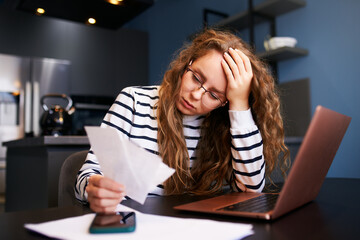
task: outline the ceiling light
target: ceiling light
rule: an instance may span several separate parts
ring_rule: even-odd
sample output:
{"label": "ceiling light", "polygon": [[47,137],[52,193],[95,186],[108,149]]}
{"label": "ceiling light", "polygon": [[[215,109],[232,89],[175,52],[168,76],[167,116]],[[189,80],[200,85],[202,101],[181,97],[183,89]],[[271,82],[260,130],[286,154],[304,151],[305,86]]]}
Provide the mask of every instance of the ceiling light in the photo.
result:
{"label": "ceiling light", "polygon": [[107,2],[114,5],[118,5],[122,4],[123,0],[104,0]]}
{"label": "ceiling light", "polygon": [[45,10],[42,8],[37,8],[36,13],[37,15],[41,15],[45,13]]}
{"label": "ceiling light", "polygon": [[88,21],[89,24],[95,24],[96,23],[96,19],[92,18],[89,18]]}

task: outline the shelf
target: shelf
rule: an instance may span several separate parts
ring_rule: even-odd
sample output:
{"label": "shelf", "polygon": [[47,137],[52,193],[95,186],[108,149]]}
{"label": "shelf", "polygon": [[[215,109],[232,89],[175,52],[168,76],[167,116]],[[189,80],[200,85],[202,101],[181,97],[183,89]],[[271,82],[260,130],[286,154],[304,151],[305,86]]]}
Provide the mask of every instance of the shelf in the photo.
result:
{"label": "shelf", "polygon": [[[262,3],[254,7],[254,12],[265,16],[272,17],[278,16],[292,11],[305,6],[306,2],[302,0],[267,0]],[[214,25],[217,27],[222,27],[239,30],[247,28],[249,25],[249,11],[245,11],[227,18]],[[254,20],[254,24],[257,24],[266,21],[267,19],[263,17],[260,17],[255,14]]]}
{"label": "shelf", "polygon": [[268,0],[254,7],[254,11],[265,15],[273,17],[281,15],[306,6],[306,2],[302,0]]}
{"label": "shelf", "polygon": [[259,57],[259,58],[268,60],[269,61],[279,61],[286,60],[299,57],[308,55],[308,50],[300,48],[287,47],[284,47],[260,53],[255,54]]}

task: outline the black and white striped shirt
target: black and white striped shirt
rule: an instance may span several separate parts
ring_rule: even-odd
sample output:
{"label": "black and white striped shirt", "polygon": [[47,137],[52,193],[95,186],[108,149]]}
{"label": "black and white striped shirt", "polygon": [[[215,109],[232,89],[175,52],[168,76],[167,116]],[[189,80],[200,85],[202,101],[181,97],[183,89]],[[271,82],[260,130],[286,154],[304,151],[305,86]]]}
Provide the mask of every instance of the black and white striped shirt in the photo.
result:
{"label": "black and white striped shirt", "polygon": [[[121,136],[155,154],[158,154],[156,109],[155,105],[159,98],[158,92],[159,86],[151,86],[147,87],[128,87],[122,90],[104,118],[100,127],[111,127],[115,128],[119,131]],[[246,111],[235,111],[229,110],[230,122],[231,124],[230,131],[232,138],[232,145],[231,150],[233,158],[233,168],[236,178],[243,184],[237,184],[238,191],[262,191],[265,183],[265,162],[263,156],[263,148],[261,135],[252,117],[250,109]],[[84,164],[78,174],[75,189],[76,197],[81,201],[87,201],[87,195],[85,191],[87,183],[87,178],[93,174],[101,174],[100,167],[96,157],[90,149]],[[195,160],[195,150],[200,137],[200,127],[203,120],[203,116],[183,116],[183,122],[185,139],[190,158],[190,167]],[[149,194],[162,195],[163,193],[162,186],[159,186]]]}

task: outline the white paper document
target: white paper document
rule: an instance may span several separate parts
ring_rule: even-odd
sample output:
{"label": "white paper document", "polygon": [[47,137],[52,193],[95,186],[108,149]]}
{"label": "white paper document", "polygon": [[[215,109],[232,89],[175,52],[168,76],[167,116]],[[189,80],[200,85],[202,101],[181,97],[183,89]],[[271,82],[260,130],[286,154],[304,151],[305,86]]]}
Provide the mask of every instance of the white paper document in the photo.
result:
{"label": "white paper document", "polygon": [[126,139],[122,139],[116,129],[112,128],[91,127],[87,126],[85,129],[90,140],[91,147],[99,162],[101,170],[105,176],[125,185],[127,196],[140,203],[143,204],[149,192],[154,189],[157,185],[162,183],[176,171],[163,163],[161,158],[149,152]]}
{"label": "white paper document", "polygon": [[[136,227],[135,232],[129,233],[103,234],[89,234],[89,227],[95,215],[94,213],[90,214],[42,223],[32,224],[25,224],[25,228],[39,233],[52,238],[72,240],[108,240],[115,239],[119,240],[123,239],[130,240],[141,240],[145,239],[168,240],[204,239],[211,240],[230,240],[241,239],[253,234],[252,225],[248,224],[221,222],[217,221],[187,218],[178,218],[154,215],[147,214],[136,212]],[[126,206],[124,209],[119,208],[116,210],[130,211]]]}

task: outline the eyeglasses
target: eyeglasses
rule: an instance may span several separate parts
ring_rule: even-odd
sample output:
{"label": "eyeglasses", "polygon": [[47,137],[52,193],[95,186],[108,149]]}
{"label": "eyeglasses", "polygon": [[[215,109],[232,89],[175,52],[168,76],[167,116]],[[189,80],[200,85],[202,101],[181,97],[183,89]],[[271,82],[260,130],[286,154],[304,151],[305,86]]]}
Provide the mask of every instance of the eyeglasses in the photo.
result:
{"label": "eyeglasses", "polygon": [[216,93],[208,90],[203,86],[204,82],[201,79],[197,74],[197,73],[192,70],[191,67],[187,67],[187,72],[190,72],[192,75],[192,81],[189,81],[189,89],[192,91],[197,90],[201,88],[204,90],[204,94],[202,96],[202,102],[206,107],[211,108],[216,108],[222,106],[224,106],[227,102],[226,98],[223,94],[219,93]]}

